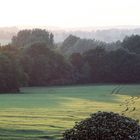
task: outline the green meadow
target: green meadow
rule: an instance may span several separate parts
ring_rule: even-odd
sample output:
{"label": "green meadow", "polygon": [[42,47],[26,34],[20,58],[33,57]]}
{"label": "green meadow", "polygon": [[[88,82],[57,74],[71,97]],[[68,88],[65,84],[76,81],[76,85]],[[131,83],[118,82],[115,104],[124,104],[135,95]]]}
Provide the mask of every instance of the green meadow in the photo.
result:
{"label": "green meadow", "polygon": [[71,86],[49,87],[33,87],[21,88],[21,93],[17,94],[12,93],[10,94],[1,94],[0,97],[0,140],[44,140],[42,139],[55,140],[60,139],[64,130],[71,128],[76,122],[81,120],[87,117],[92,113],[99,111],[111,111],[140,120],[140,85],[83,85],[79,86]]}

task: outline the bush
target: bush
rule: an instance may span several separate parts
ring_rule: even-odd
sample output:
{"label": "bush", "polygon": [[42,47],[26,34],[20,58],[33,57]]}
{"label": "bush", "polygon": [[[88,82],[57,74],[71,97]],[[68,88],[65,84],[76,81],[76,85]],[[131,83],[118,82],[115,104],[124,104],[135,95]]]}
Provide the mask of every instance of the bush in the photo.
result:
{"label": "bush", "polygon": [[98,112],[90,115],[90,118],[88,118],[80,122],[75,124],[75,125],[72,129],[68,130],[67,129],[63,135],[63,140],[140,140],[140,125],[138,125],[138,121],[122,116],[119,115],[119,114],[111,112]]}

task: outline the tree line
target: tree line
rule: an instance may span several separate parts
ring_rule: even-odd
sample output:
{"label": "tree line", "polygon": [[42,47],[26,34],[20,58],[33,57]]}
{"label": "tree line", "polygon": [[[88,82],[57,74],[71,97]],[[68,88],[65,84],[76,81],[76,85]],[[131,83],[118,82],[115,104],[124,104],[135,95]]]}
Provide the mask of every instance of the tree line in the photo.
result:
{"label": "tree line", "polygon": [[[20,86],[40,86],[59,85],[76,84],[99,83],[140,83],[140,36],[134,35],[125,38],[122,42],[118,41],[113,43],[107,43],[94,40],[95,41],[87,40],[82,40],[75,36],[70,35],[62,44],[59,44],[59,47],[54,43],[53,38],[53,34],[45,30],[37,29],[32,30],[25,30],[21,31],[15,36],[13,38],[11,43],[5,46],[0,46],[0,93],[9,92],[18,92]],[[81,52],[76,51],[69,54],[65,53],[68,49],[74,46],[76,41],[80,47],[81,44]],[[105,48],[117,46],[118,45],[117,49],[107,49]],[[90,46],[89,49],[85,48],[86,46]]]}

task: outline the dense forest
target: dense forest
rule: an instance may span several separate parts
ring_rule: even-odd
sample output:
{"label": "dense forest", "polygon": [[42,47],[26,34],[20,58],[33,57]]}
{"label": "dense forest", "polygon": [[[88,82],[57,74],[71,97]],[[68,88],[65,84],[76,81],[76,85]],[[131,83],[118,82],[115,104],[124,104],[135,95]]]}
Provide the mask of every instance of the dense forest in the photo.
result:
{"label": "dense forest", "polygon": [[14,35],[10,44],[4,46],[0,46],[0,93],[9,92],[18,92],[20,86],[39,86],[58,85],[75,84],[98,83],[140,83],[140,35],[134,35],[127,37],[122,41],[118,41],[113,43],[107,43],[93,39],[82,39],[78,37],[71,35],[68,37],[59,45],[54,43],[54,38],[53,34],[45,30],[39,29],[35,29],[31,30],[23,30],[19,32],[15,37]]}

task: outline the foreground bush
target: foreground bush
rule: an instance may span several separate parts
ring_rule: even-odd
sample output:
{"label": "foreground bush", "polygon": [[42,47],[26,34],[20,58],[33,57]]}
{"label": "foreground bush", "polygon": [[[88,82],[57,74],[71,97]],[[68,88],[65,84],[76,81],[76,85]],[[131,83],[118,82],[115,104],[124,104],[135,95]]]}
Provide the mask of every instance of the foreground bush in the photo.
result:
{"label": "foreground bush", "polygon": [[76,124],[72,129],[68,130],[67,129],[63,135],[63,140],[140,140],[140,125],[138,125],[138,121],[136,121],[130,118],[128,118],[112,112],[108,113],[109,112],[98,112],[96,113],[91,115],[90,118],[88,118]]}

